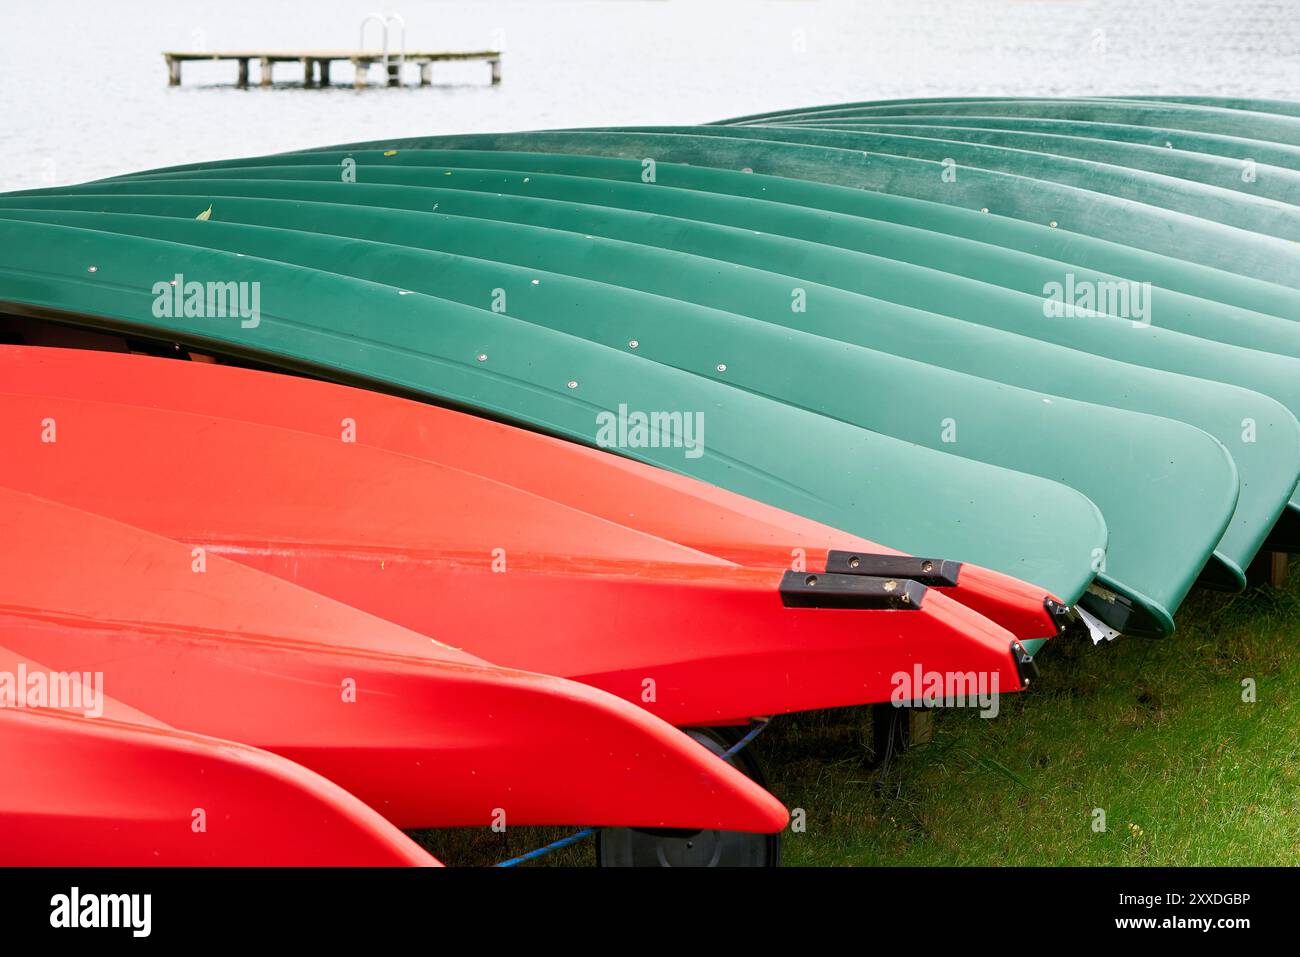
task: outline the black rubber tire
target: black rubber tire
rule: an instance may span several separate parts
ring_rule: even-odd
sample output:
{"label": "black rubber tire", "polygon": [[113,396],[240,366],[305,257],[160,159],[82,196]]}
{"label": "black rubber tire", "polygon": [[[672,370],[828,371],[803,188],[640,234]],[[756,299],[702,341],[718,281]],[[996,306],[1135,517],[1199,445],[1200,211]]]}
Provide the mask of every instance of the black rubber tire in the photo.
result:
{"label": "black rubber tire", "polygon": [[[759,834],[721,831],[669,832],[627,828],[606,828],[598,832],[596,839],[597,865],[603,867],[660,867],[683,866],[725,867],[777,867],[780,859],[780,834]],[[719,755],[736,743],[748,728],[690,728],[686,733]],[[766,786],[760,763],[749,746],[727,760],[731,764],[761,785]]]}

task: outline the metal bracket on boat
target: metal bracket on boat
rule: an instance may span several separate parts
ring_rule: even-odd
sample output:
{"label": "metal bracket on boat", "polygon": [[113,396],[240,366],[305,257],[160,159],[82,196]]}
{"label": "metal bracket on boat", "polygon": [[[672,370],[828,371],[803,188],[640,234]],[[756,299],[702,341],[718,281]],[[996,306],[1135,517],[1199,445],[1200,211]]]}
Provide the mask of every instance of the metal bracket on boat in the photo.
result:
{"label": "metal bracket on boat", "polygon": [[1044,602],[1045,610],[1055,626],[1058,637],[1064,634],[1080,619],[1075,609],[1052,598],[1047,598]]}
{"label": "metal bracket on boat", "polygon": [[1013,640],[1010,644],[1011,653],[1016,662],[1021,689],[1028,688],[1032,681],[1038,679],[1039,671],[1032,657],[1018,640]]}
{"label": "metal bracket on boat", "polygon": [[909,579],[928,586],[956,586],[961,566],[960,562],[948,560],[923,558],[905,555],[877,554],[830,550],[827,556],[826,569],[828,573]]}
{"label": "metal bracket on boat", "polygon": [[788,607],[881,609],[919,609],[926,593],[926,586],[913,580],[855,575],[786,571],[779,588],[783,604]]}

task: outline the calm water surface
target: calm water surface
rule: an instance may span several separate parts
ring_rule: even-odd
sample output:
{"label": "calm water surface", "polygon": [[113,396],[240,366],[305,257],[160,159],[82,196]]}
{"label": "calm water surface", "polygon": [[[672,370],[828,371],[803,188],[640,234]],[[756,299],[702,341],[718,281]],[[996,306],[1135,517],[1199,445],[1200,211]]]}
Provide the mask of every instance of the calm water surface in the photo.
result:
{"label": "calm water surface", "polygon": [[354,47],[361,18],[378,7],[341,0],[0,0],[0,190],[72,182],[176,163],[273,152],[360,139],[578,125],[686,123],[800,105],[904,96],[1189,93],[1300,98],[1300,1],[1186,0],[885,0],[855,3],[844,0],[484,0],[477,2],[397,1],[391,9],[406,17],[408,48],[504,48],[504,83],[492,88],[485,63],[436,66],[433,88],[351,90],[351,67],[335,65],[334,90],[296,90],[302,72],[295,64],[278,66],[276,89],[233,90],[235,63],[187,64],[182,88],[168,88],[160,50],[177,49]]}

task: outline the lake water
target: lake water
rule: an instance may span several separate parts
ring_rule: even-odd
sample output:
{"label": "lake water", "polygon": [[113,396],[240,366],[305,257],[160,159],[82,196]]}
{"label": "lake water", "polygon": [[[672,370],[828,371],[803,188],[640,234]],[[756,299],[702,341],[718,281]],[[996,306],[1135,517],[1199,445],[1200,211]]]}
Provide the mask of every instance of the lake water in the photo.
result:
{"label": "lake water", "polygon": [[503,84],[491,88],[486,63],[436,65],[432,88],[383,89],[375,66],[368,91],[351,90],[351,67],[336,64],[333,90],[299,90],[300,67],[280,64],[276,89],[235,90],[235,63],[186,64],[183,87],[168,88],[162,49],[282,48],[353,48],[363,16],[380,8],[343,0],[0,0],[0,190],[73,182],[176,163],[274,152],[359,139],[579,125],[691,123],[799,105],[907,96],[1181,93],[1300,98],[1300,4],[1295,0],[1157,0],[885,0],[857,3],[840,0],[537,0],[450,2],[403,0],[390,9],[406,17],[408,49],[503,48]]}

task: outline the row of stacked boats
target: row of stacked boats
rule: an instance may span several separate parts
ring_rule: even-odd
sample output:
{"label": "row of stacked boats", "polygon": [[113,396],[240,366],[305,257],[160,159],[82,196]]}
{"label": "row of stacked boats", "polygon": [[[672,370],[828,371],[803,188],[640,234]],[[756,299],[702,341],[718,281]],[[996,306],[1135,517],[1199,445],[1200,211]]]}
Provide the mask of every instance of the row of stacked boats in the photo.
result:
{"label": "row of stacked boats", "polygon": [[0,791],[7,863],[436,863],[404,829],[552,824],[597,828],[603,863],[773,863],[787,815],[744,750],[767,717],[801,710],[917,701],[899,688],[915,673],[976,679],[1004,694],[1026,689],[1045,641],[1172,635],[1176,609],[1194,586],[1240,591],[1261,553],[1300,551],[1300,268],[1300,105],[1271,101],[1135,99],[895,101],[792,111],[710,125],[432,137],[176,167],[80,185],[0,195],[0,519],[8,547],[0,556],[0,753],[16,771]]}

